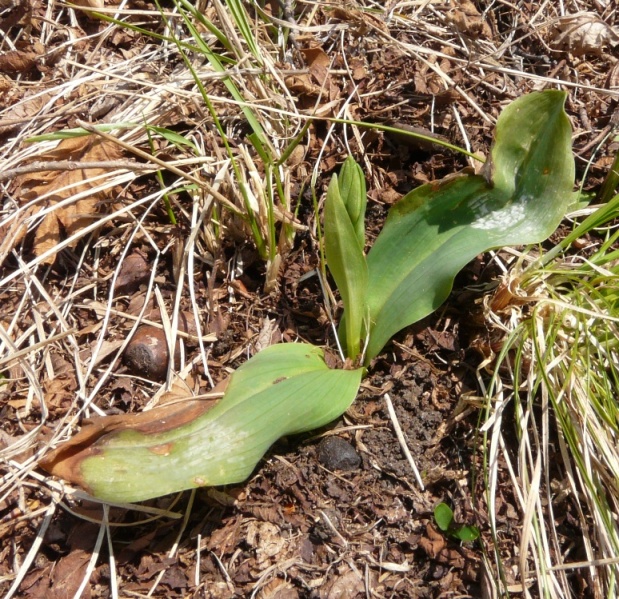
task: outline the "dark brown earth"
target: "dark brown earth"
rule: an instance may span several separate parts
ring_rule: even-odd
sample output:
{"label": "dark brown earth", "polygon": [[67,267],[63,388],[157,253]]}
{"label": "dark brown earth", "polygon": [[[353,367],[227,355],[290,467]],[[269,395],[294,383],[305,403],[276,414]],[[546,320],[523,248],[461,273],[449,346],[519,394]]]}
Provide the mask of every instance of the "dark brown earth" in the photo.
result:
{"label": "dark brown earth", "polygon": [[[42,539],[37,539],[48,506],[58,503],[57,491],[23,471],[23,485],[10,485],[16,464],[2,463],[0,590],[6,594],[30,549],[41,542],[15,596],[33,598],[74,597],[93,559],[94,565],[82,597],[258,597],[266,599],[385,597],[436,598],[491,597],[491,551],[500,553],[511,598],[524,596],[518,577],[521,516],[506,470],[499,465],[499,538],[490,536],[484,493],[479,376],[487,381],[488,372],[477,368],[501,341],[484,323],[481,300],[487,288],[502,273],[490,256],[480,256],[459,275],[449,300],[434,315],[400,333],[371,366],[357,400],[343,417],[320,432],[279,440],[246,483],[156,499],[148,504],[184,515],[184,519],[154,519],[125,508],[110,508],[115,573],[111,570],[108,539],[96,549],[102,515],[100,504],[68,501],[72,512],[57,508]],[[567,107],[575,131],[574,146],[579,180],[587,167],[586,189],[598,189],[614,151],[607,145],[598,146],[617,114],[617,55],[611,44],[599,52],[550,45],[550,35],[527,24],[538,8],[537,3],[443,2],[414,16],[425,27],[386,17],[386,7],[317,8],[315,24],[348,23],[342,48],[308,32],[296,36],[300,48],[321,47],[331,60],[330,100],[341,102],[352,80],[360,89],[350,115],[359,120],[421,129],[488,155],[494,120],[508,102],[533,89],[559,86],[571,91]],[[215,384],[246,360],[258,336],[266,330],[271,342],[303,340],[332,348],[332,332],[316,276],[305,276],[320,265],[309,174],[319,160],[318,198],[347,154],[341,125],[327,138],[327,123],[313,124],[303,160],[292,172],[292,197],[299,202],[298,220],[310,228],[297,234],[293,247],[284,257],[276,292],[264,293],[265,267],[249,237],[225,238],[212,262],[194,276],[202,327],[217,339],[208,344],[208,367]],[[17,45],[20,61],[6,45],[0,58],[0,128],[6,161],[22,121],[33,117],[11,113],[12,105],[61,77],[64,58],[60,33],[71,26],[82,35],[100,31],[107,25],[80,12],[72,24],[65,9],[51,8],[57,38],[51,37],[47,49],[36,46],[43,20],[14,17],[12,9],[43,17],[45,7],[35,0],[2,5],[0,27]],[[374,131],[363,137],[363,147],[351,136],[349,147],[357,160],[369,162],[368,244],[379,232],[389,207],[415,186],[454,173],[469,165],[463,156],[396,135]],[[61,299],[70,285],[77,296],[69,316],[85,357],[95,344],[100,318],[89,301],[107,301],[126,222],[120,219],[99,232],[117,250],[97,253],[92,240],[62,250],[50,268],[38,271],[48,294]],[[156,264],[152,246],[143,235],[134,242],[128,266],[117,283],[108,329],[109,353],[92,373],[87,385],[92,389],[134,322],[124,316],[140,314],[152,269],[168,309],[176,291],[174,262],[170,251]],[[55,376],[47,379],[45,363],[35,362],[49,411],[33,445],[13,459],[23,463],[75,411],[76,375],[62,344],[48,351]],[[0,389],[0,443],[7,448],[43,419],[38,404],[22,419],[29,381],[16,366],[1,373],[6,382]],[[118,360],[96,398],[107,415],[140,412],[161,385],[131,376],[131,364]],[[37,324],[38,312],[20,310],[28,283],[23,276],[0,288],[1,323],[6,329],[13,313],[25,315],[15,328],[20,334]],[[161,204],[148,215],[143,225],[159,249],[190,235],[186,218],[173,229]],[[456,522],[478,526],[482,539],[464,544],[439,532],[432,511],[440,501],[453,507]],[[80,42],[79,52],[127,56],[145,41],[137,33],[118,32],[97,49],[97,40]],[[34,255],[32,231],[0,267],[3,280]],[[472,63],[512,36],[516,41],[496,59],[497,71],[468,64],[459,44],[471,50]],[[400,445],[387,406],[387,393],[426,488],[421,490]],[[211,389],[199,360],[185,379],[185,392],[203,393]],[[568,8],[594,11],[617,30],[617,10],[594,1]],[[122,193],[137,198],[158,188],[154,175],[144,175]],[[315,92],[299,85],[291,89],[302,109],[316,103]],[[411,55],[394,41],[443,52],[444,57]],[[573,574],[574,596],[589,597],[585,571]],[[4,179],[3,215],[9,214],[16,183]],[[560,530],[567,547],[574,530],[569,506]],[[186,130],[199,118],[189,109],[171,125]],[[75,112],[68,111],[49,131],[75,126]],[[228,263],[242,255],[243,271],[232,278]],[[180,309],[192,312],[190,293],[183,293]],[[188,359],[200,351],[190,341],[182,347]],[[149,2],[132,2],[130,8],[154,10]],[[452,78],[446,88],[433,65]],[[58,112],[69,99],[60,99],[47,111]],[[152,16],[143,18],[149,29],[160,29]],[[301,52],[290,67],[305,69]],[[192,199],[179,193],[178,204],[187,207]],[[325,448],[325,438],[348,442]],[[88,289],[97,273],[97,297]],[[382,30],[394,38],[390,46],[379,34]],[[90,99],[76,116],[87,117]],[[499,70],[519,66],[521,75]],[[157,321],[156,305],[145,314]],[[351,81],[340,74],[351,69]]]}

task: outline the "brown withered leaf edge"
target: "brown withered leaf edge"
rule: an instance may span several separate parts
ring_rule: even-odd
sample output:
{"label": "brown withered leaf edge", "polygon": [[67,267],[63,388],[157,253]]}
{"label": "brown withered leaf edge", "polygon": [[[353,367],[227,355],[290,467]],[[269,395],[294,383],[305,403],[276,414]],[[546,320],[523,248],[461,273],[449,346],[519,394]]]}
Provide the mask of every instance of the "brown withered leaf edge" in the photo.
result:
{"label": "brown withered leaf edge", "polygon": [[[84,459],[97,455],[101,452],[106,439],[120,431],[131,430],[147,435],[162,433],[182,426],[202,416],[215,406],[220,400],[194,399],[173,404],[165,405],[140,413],[116,415],[104,417],[95,417],[83,420],[83,426],[80,432],[50,452],[39,461],[39,465],[43,470],[68,482],[79,486],[89,493],[89,488],[81,476],[80,465]],[[222,384],[215,388],[214,392],[222,392],[226,385]]]}

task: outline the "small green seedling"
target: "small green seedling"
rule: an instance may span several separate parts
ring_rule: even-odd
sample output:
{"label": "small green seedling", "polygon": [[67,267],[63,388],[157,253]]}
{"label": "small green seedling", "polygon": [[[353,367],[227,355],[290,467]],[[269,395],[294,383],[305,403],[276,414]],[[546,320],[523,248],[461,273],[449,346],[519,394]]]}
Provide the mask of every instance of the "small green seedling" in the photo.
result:
{"label": "small green seedling", "polygon": [[477,527],[470,525],[459,525],[455,523],[453,510],[445,503],[439,503],[434,510],[434,517],[437,525],[446,535],[462,542],[471,542],[475,540],[479,537],[480,533]]}

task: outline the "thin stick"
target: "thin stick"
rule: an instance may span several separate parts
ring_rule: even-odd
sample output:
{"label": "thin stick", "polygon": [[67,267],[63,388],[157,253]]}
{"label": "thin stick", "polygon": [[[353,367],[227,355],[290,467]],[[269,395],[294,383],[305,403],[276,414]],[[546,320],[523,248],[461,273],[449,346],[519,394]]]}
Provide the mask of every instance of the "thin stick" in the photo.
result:
{"label": "thin stick", "polygon": [[319,510],[319,513],[322,517],[330,529],[340,540],[343,543],[344,547],[348,547],[348,542],[341,534],[337,529],[328,516],[323,510]]}
{"label": "thin stick", "polygon": [[199,532],[197,536],[196,555],[196,563],[194,577],[194,587],[198,587],[200,583],[200,574],[201,552],[201,543],[202,537]]}
{"label": "thin stick", "polygon": [[12,585],[5,596],[5,599],[10,599],[15,593],[17,591],[35,558],[42,544],[44,536],[55,512],[56,506],[53,502],[46,510],[46,515],[40,527],[36,537],[17,574],[16,575]]}
{"label": "thin stick", "polygon": [[14,352],[0,359],[0,366],[4,366],[27,355],[53,343],[77,332],[77,329],[70,329],[33,344],[23,349],[14,351]]}
{"label": "thin stick", "polygon": [[84,162],[65,160],[59,161],[37,161],[26,165],[3,171],[0,175],[0,182],[12,179],[17,176],[32,173],[50,171],[71,171],[85,169],[95,169],[126,170],[130,172],[135,170],[146,171],[154,171],[159,169],[151,164],[145,164],[132,161],[104,161]]}
{"label": "thin stick", "polygon": [[421,490],[424,491],[425,487],[422,480],[413,458],[408,447],[394,409],[390,396],[386,393],[384,397],[387,405],[388,410],[396,435],[404,454],[407,459]]}
{"label": "thin stick", "polygon": [[189,174],[167,162],[149,154],[121,140],[114,136],[98,130],[91,124],[84,121],[78,120],[77,124],[85,130],[120,146],[129,152],[145,160],[155,164],[197,185],[199,188],[204,189],[218,202],[239,216],[243,216],[238,207],[236,206],[222,194],[215,190],[204,181]]}

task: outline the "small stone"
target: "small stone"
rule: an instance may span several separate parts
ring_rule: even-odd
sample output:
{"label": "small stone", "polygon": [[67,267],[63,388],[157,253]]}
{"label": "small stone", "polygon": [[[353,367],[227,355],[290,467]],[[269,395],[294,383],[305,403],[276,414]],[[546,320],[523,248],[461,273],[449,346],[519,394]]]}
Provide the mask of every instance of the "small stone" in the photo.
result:
{"label": "small stone", "polygon": [[[168,371],[169,353],[167,339],[163,329],[149,325],[140,325],[125,350],[123,357],[123,362],[133,374],[155,381],[164,380]],[[186,333],[195,337],[197,333],[197,328],[192,312],[180,312],[178,320],[178,331]],[[180,357],[180,346],[177,340],[174,357],[177,364]],[[185,343],[187,347],[195,347],[195,340],[187,339]],[[152,319],[158,315],[158,311],[153,313]]]}
{"label": "small stone", "polygon": [[151,268],[145,257],[140,253],[135,252],[126,257],[122,264],[114,289],[116,293],[125,294],[129,295],[139,289],[140,285],[148,283],[151,273]]}
{"label": "small stone", "polygon": [[318,444],[318,458],[322,465],[331,470],[356,470],[360,465],[361,459],[351,444],[342,438],[330,436],[325,438]]}
{"label": "small stone", "polygon": [[133,374],[155,381],[164,379],[167,372],[169,357],[169,353],[164,330],[148,325],[140,325],[124,352],[123,360]]}

